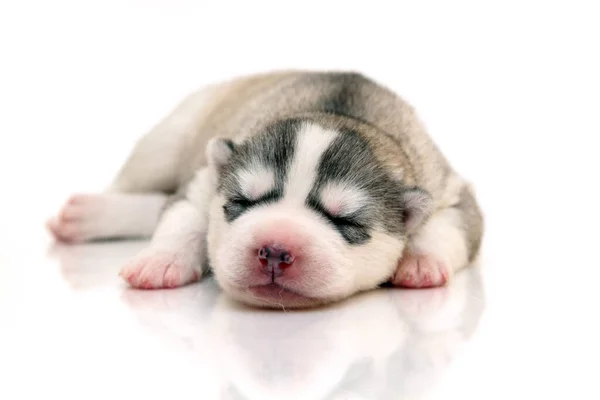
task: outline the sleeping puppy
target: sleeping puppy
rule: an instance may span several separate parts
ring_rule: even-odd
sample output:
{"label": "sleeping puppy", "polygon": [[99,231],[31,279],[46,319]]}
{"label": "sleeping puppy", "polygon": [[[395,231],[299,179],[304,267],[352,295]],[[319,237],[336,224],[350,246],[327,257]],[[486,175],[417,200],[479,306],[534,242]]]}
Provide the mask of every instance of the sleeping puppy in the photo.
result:
{"label": "sleeping puppy", "polygon": [[445,285],[457,271],[471,263],[479,251],[483,228],[482,215],[471,188],[452,168],[427,133],[412,107],[390,90],[359,73],[290,71],[246,76],[209,86],[189,96],[138,142],[110,187],[100,195],[72,195],[57,217],[50,220],[48,226],[56,238],[69,243],[110,238],[151,237],[149,246],[122,268],[121,275],[132,287],[148,289],[178,287],[199,279],[210,266],[221,289],[240,302],[267,307],[303,308],[336,301],[386,283],[401,287],[421,288]]}

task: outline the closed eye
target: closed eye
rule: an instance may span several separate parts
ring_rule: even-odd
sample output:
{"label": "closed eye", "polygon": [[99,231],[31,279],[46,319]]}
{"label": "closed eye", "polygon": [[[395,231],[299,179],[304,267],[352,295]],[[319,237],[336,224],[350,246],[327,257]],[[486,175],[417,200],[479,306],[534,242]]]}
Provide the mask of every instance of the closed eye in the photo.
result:
{"label": "closed eye", "polygon": [[309,200],[309,206],[314,210],[320,214],[332,223],[337,226],[347,226],[359,228],[367,228],[359,222],[357,212],[350,214],[342,216],[336,216],[329,213],[318,201]]}
{"label": "closed eye", "polygon": [[256,204],[257,202],[256,200],[252,200],[242,197],[236,197],[231,199],[230,198],[229,202],[236,205],[244,207],[250,207]]}
{"label": "closed eye", "polygon": [[325,216],[330,220],[336,225],[341,226],[350,226],[359,228],[363,228],[365,227],[361,223],[356,220],[355,216],[351,215],[341,217],[337,216],[333,216],[328,214]]}
{"label": "closed eye", "polygon": [[237,218],[249,209],[255,206],[271,202],[276,200],[282,195],[276,191],[271,191],[256,199],[249,199],[240,194],[236,194],[227,201],[223,207],[224,212],[227,220],[230,222]]}
{"label": "closed eye", "polygon": [[309,199],[307,205],[326,219],[341,235],[348,244],[353,245],[359,245],[365,243],[371,238],[368,227],[362,223],[358,218],[357,212],[341,217],[332,215],[321,205],[319,201],[313,199]]}

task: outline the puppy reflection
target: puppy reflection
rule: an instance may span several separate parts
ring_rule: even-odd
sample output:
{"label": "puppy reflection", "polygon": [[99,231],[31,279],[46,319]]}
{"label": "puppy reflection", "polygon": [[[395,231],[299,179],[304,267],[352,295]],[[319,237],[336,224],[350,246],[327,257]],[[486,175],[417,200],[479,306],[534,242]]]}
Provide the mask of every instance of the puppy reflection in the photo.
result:
{"label": "puppy reflection", "polygon": [[[423,397],[443,374],[458,350],[475,331],[484,308],[484,293],[478,269],[474,268],[457,275],[450,286],[422,291],[387,289],[368,292],[340,303],[316,310],[283,312],[248,308],[222,294],[213,282],[203,281],[203,291],[193,286],[180,291],[146,291],[124,290],[122,298],[144,325],[183,352],[217,369],[221,380],[221,399],[269,400],[274,399],[395,399]],[[211,310],[207,317],[203,310]]]}
{"label": "puppy reflection", "polygon": [[421,397],[431,387],[453,359],[454,353],[474,332],[484,308],[483,291],[478,270],[456,276],[455,284],[447,287],[424,291],[384,290],[368,293],[339,305],[316,312],[297,312],[285,314],[270,312],[251,312],[237,307],[225,299],[217,305],[211,321],[211,337],[219,353],[220,368],[229,381],[223,393],[223,398],[236,399],[318,399],[331,398],[390,399]]}
{"label": "puppy reflection", "polygon": [[221,371],[226,371],[232,387],[227,390],[232,397],[237,391],[242,398],[259,399],[319,399],[332,391],[344,377],[348,367],[358,360],[369,358],[384,360],[402,345],[407,336],[408,328],[398,314],[394,304],[383,299],[389,293],[367,293],[339,306],[320,311],[282,314],[273,312],[248,312],[242,309],[236,309],[227,299],[218,305],[211,321],[211,336],[215,343],[213,347],[221,349]]}
{"label": "puppy reflection", "polygon": [[59,243],[54,243],[48,248],[47,255],[58,263],[61,273],[68,285],[74,290],[83,290],[96,288],[106,285],[114,286],[122,281],[118,276],[121,264],[130,258],[147,245],[147,241],[142,240],[138,241],[128,241],[104,243],[87,243],[76,246],[69,246]]}

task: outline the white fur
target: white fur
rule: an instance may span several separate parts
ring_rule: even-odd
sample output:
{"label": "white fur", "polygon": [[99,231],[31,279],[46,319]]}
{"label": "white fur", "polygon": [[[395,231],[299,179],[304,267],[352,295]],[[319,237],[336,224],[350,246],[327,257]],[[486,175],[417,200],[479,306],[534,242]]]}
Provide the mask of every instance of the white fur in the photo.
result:
{"label": "white fur", "polygon": [[432,198],[427,194],[419,190],[408,190],[403,193],[401,201],[404,203],[404,207],[409,211],[408,217],[405,223],[406,230],[411,233],[430,215],[433,210]]}
{"label": "white fur", "polygon": [[208,220],[207,209],[208,203],[214,192],[214,182],[210,171],[206,168],[198,171],[187,191],[186,198],[180,200],[173,204],[165,211],[148,247],[141,252],[123,268],[121,275],[132,285],[137,287],[152,288],[180,286],[200,278],[206,266],[206,239]]}
{"label": "white fur", "polygon": [[410,251],[415,254],[421,254],[430,256],[443,263],[449,268],[449,274],[456,272],[468,263],[468,252],[465,234],[461,228],[461,216],[458,210],[452,208],[448,208],[437,212],[419,230],[411,240],[408,246]]}
{"label": "white fur", "polygon": [[204,240],[206,229],[202,224],[202,217],[196,208],[186,200],[181,200],[173,205],[165,212],[149,246],[143,250],[121,269],[120,275],[135,287],[148,288],[160,288],[181,286],[199,278],[202,274],[204,265],[205,247]]}
{"label": "white fur", "polygon": [[243,195],[249,199],[254,200],[269,192],[273,187],[275,183],[275,179],[274,172],[260,165],[252,164],[248,168],[239,172],[237,177]]}
{"label": "white fur", "polygon": [[[262,305],[272,305],[270,299],[263,301],[243,292],[245,286],[268,283],[271,279],[266,277],[264,283],[258,280],[252,270],[253,250],[263,245],[263,238],[277,241],[292,242],[300,248],[302,263],[294,266],[303,270],[298,278],[281,281],[286,287],[309,297],[315,298],[324,303],[338,300],[358,291],[371,289],[392,275],[403,252],[403,242],[382,232],[374,231],[369,242],[359,246],[351,246],[333,229],[304,205],[292,205],[284,203],[277,203],[251,210],[229,224],[225,222],[221,207],[224,200],[218,197],[213,203],[208,237],[209,255],[216,278],[224,289],[233,297],[245,302]],[[285,304],[287,308],[294,304]]]}
{"label": "white fur", "polygon": [[388,278],[392,276],[402,255],[405,245],[403,241],[385,233],[376,230],[371,233],[371,239],[365,244],[358,246],[347,246],[345,252],[346,258],[346,262],[342,268],[350,270],[354,280],[353,285],[348,291],[347,296],[353,292],[371,289],[383,282]]}
{"label": "white fur", "polygon": [[[247,127],[257,126],[262,119],[278,113],[270,107],[261,107],[261,95],[248,108],[254,118],[232,109],[207,119],[213,109],[220,107],[218,97],[227,102],[229,96],[245,96],[246,84],[229,93],[224,83],[198,91],[189,96],[138,143],[108,192],[78,206],[68,204],[59,219],[49,224],[58,237],[73,237],[83,240],[109,236],[144,236],[155,230],[150,245],[124,269],[126,279],[135,286],[148,287],[176,286],[195,279],[208,251],[217,278],[224,289],[237,298],[250,303],[265,305],[263,300],[249,297],[243,289],[261,279],[277,279],[281,286],[321,302],[335,301],[359,291],[373,288],[394,274],[405,247],[404,239],[394,237],[378,227],[370,230],[371,240],[359,245],[349,245],[336,229],[306,205],[307,196],[314,187],[320,159],[339,133],[311,123],[305,123],[298,133],[294,156],[288,169],[282,200],[254,207],[230,223],[226,222],[222,207],[225,201],[222,195],[215,195],[216,178],[231,156],[232,150],[226,140],[213,139],[207,145],[208,167],[198,172],[183,198],[169,208],[157,223],[166,196],[150,197],[118,193],[180,193],[179,186],[191,168],[204,160],[193,152],[216,132],[202,126],[224,126],[223,132],[239,134],[240,141]],[[434,205],[424,193],[408,192],[401,201],[408,211],[407,229],[410,239],[409,252],[436,260],[427,265],[445,264],[452,272],[466,264],[468,254],[459,212],[445,208],[455,204],[457,192],[450,189],[445,197],[437,198]],[[369,194],[342,183],[327,185],[320,194],[322,203],[333,215],[344,216],[370,206]],[[280,276],[264,274],[257,256],[260,246],[287,244],[293,248],[295,264]],[[273,188],[275,172],[256,163],[237,174],[244,194],[252,200]],[[427,162],[424,177],[436,170],[436,162]],[[420,127],[409,129],[407,134],[416,134],[416,143],[421,141]],[[429,216],[434,208],[443,210],[434,215],[421,227],[422,217]],[[424,264],[415,261],[412,266],[418,271]],[[447,186],[460,186],[461,180],[457,179]],[[428,144],[424,141],[423,153],[427,154]],[[403,171],[397,169],[391,173],[401,176]],[[403,120],[412,121],[412,112]],[[78,217],[66,219],[67,213]],[[269,113],[261,115],[262,108]]]}
{"label": "white fur", "polygon": [[320,194],[321,201],[323,205],[332,215],[341,216],[351,214],[361,209],[369,204],[369,197],[366,192],[356,187],[354,187],[341,183],[328,183],[323,189]]}
{"label": "white fur", "polygon": [[[164,195],[132,195],[115,192],[169,192],[177,188],[180,179],[182,155],[195,138],[215,94],[210,86],[189,96],[172,113],[141,139],[107,194],[92,197],[77,205],[68,204],[62,214],[76,215],[75,219],[62,218],[51,227],[58,236],[75,236],[82,240],[113,236],[148,236],[154,231],[150,245],[124,268],[123,275],[133,286],[148,287],[178,286],[199,278],[208,252],[217,278],[224,289],[234,297],[249,303],[265,305],[265,300],[251,297],[245,289],[251,284],[267,284],[273,277],[261,273],[256,250],[270,243],[290,245],[297,261],[287,272],[276,278],[278,283],[289,290],[324,303],[338,300],[360,291],[370,289],[394,275],[405,246],[403,239],[393,237],[377,227],[370,231],[371,239],[364,244],[352,246],[326,221],[306,205],[306,199],[316,183],[320,159],[339,133],[312,123],[305,123],[298,132],[294,155],[286,175],[283,198],[276,202],[255,207],[231,223],[226,223],[222,208],[225,200],[221,195],[215,196],[216,178],[231,156],[232,151],[227,140],[213,139],[207,145],[208,167],[199,171],[188,187],[184,197],[174,204],[158,219],[166,200]],[[434,258],[454,271],[466,264],[467,250],[459,212],[447,208],[435,215],[411,237],[409,251]],[[368,208],[371,203],[369,194],[345,182],[329,183],[319,194],[322,204],[332,215],[343,216]],[[237,178],[244,195],[250,199],[257,199],[274,187],[276,172],[254,160],[245,170],[237,171]],[[414,191],[402,200],[419,215],[428,215],[432,206],[424,195]],[[455,199],[450,196],[442,201],[452,203]],[[418,226],[420,221],[416,220],[407,224]]]}
{"label": "white fur", "polygon": [[208,222],[207,208],[214,191],[214,187],[209,170],[205,168],[198,171],[187,191],[186,198],[179,201],[169,207],[164,214],[152,238],[151,247],[171,250],[179,254],[188,253],[197,257],[204,257],[205,253],[204,238],[206,234]]}
{"label": "white fur", "polygon": [[206,149],[206,152],[209,165],[216,170],[220,169],[226,164],[230,157],[232,153],[231,149],[222,138],[213,138],[208,141]]}
{"label": "white fur", "polygon": [[[378,230],[371,231],[371,240],[359,246],[350,246],[338,232],[306,205],[306,200],[315,183],[320,159],[338,133],[312,124],[305,124],[300,131],[292,162],[286,180],[283,199],[275,203],[253,208],[232,222],[226,223],[222,209],[225,199],[221,196],[216,196],[211,205],[208,241],[208,252],[215,275],[221,286],[233,297],[248,303],[271,306],[278,304],[276,299],[259,299],[247,292],[245,287],[269,283],[271,278],[257,273],[256,249],[272,242],[296,248],[291,251],[301,259],[292,268],[301,272],[291,279],[286,273],[279,280],[280,284],[295,292],[324,303],[338,300],[356,292],[373,288],[393,275],[405,244],[400,240]],[[368,194],[345,184],[330,184],[322,191],[321,198],[327,207],[343,214],[353,212],[368,204]],[[271,174],[260,167],[242,172],[240,182],[250,188],[256,188],[259,183],[271,183]]]}
{"label": "white fur", "polygon": [[205,229],[201,215],[191,203],[185,200],[182,200],[172,205],[164,214],[151,240],[151,246],[155,246],[159,248],[167,248],[179,252],[194,251],[196,246],[193,242],[196,238],[201,239]]}
{"label": "white fur", "polygon": [[151,236],[157,225],[161,210],[166,201],[166,196],[161,194],[128,194],[107,193],[103,194],[88,194],[72,196],[65,204],[57,217],[49,221],[49,226],[55,235],[69,241],[84,241],[104,238],[123,237],[147,237]]}
{"label": "white fur", "polygon": [[288,204],[303,204],[313,186],[315,180],[317,176],[317,169],[322,155],[326,150],[338,134],[337,132],[325,129],[315,124],[305,124],[298,133],[298,141],[294,153],[294,158],[289,170],[285,187],[284,202]]}
{"label": "white fur", "polygon": [[215,193],[216,185],[216,177],[213,172],[208,168],[203,168],[198,170],[192,180],[188,185],[186,192],[186,198],[194,207],[198,213],[197,217],[198,230],[202,231],[206,234],[208,222],[208,210],[212,199]]}

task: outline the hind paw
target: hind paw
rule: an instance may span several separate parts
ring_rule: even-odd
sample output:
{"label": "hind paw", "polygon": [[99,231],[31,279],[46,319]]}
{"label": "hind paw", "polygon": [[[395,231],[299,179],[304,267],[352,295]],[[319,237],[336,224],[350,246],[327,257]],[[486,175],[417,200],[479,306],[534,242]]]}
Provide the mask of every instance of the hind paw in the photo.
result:
{"label": "hind paw", "polygon": [[79,242],[83,242],[96,236],[100,226],[99,220],[105,209],[107,201],[106,196],[100,195],[94,195],[80,194],[71,196],[61,209],[57,216],[47,221],[46,226],[57,240],[70,243]]}
{"label": "hind paw", "polygon": [[166,200],[165,196],[161,194],[144,194],[136,195],[132,194],[103,193],[99,194],[81,194],[71,196],[61,209],[57,216],[49,220],[46,225],[48,229],[58,241],[72,243],[83,242],[98,239],[107,239],[123,237],[146,237],[151,235],[154,230],[163,206]]}

